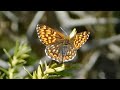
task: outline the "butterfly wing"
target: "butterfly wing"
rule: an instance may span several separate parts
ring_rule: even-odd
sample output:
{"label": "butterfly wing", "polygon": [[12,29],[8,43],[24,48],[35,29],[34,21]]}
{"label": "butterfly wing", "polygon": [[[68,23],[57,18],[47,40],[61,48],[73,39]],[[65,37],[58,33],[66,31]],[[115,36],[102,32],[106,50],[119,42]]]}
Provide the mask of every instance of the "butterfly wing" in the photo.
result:
{"label": "butterfly wing", "polygon": [[38,36],[40,40],[43,44],[48,45],[55,43],[57,41],[63,40],[65,36],[61,33],[57,31],[56,31],[53,29],[45,25],[37,25],[36,29],[37,31]]}
{"label": "butterfly wing", "polygon": [[76,51],[72,45],[71,44],[65,45],[60,42],[57,43],[52,45],[47,46],[45,50],[47,56],[52,59],[58,62],[64,62],[68,61],[73,60],[76,55]]}
{"label": "butterfly wing", "polygon": [[79,49],[87,40],[89,37],[90,32],[86,31],[83,32],[79,33],[78,33],[72,38],[71,39],[71,40],[73,43],[75,49]]}
{"label": "butterfly wing", "polygon": [[67,42],[70,42],[66,44],[64,43],[66,39],[65,40],[65,36],[61,33],[45,25],[37,25],[36,29],[37,31],[38,36],[41,42],[46,45],[46,50],[45,48],[46,55],[56,61],[60,62],[64,62],[68,61],[73,60],[76,55],[77,48],[78,50],[87,40],[89,36],[90,32],[85,31],[77,34]]}

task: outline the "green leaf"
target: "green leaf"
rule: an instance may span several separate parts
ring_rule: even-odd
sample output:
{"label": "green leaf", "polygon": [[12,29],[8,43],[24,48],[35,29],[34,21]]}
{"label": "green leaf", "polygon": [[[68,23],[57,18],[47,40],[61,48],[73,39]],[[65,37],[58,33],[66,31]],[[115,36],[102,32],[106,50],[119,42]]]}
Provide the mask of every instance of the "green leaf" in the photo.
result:
{"label": "green leaf", "polygon": [[3,50],[9,59],[11,63],[11,55],[6,51],[8,50],[4,49]]}
{"label": "green leaf", "polygon": [[20,58],[24,59],[30,56],[27,54],[22,54]]}
{"label": "green leaf", "polygon": [[14,55],[15,57],[18,51],[19,44],[17,40],[16,43],[16,44],[14,52]]}
{"label": "green leaf", "polygon": [[0,68],[1,72],[2,71],[7,75],[8,75],[8,71],[5,69],[1,67]]}
{"label": "green leaf", "polygon": [[39,66],[38,65],[37,74],[38,79],[41,79],[43,75],[42,68]]}
{"label": "green leaf", "polygon": [[35,70],[33,73],[32,79],[38,79],[37,76],[37,74]]}
{"label": "green leaf", "polygon": [[48,79],[49,74],[45,74],[42,78],[43,79]]}
{"label": "green leaf", "polygon": [[34,78],[33,77],[27,69],[23,66],[24,70],[27,72],[30,77],[30,78]]}

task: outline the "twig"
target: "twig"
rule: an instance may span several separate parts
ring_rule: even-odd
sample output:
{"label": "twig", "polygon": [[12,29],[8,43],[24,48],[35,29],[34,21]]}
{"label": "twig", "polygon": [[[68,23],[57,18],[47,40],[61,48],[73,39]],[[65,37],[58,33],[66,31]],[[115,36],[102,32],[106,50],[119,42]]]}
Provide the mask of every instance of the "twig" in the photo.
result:
{"label": "twig", "polygon": [[71,27],[75,26],[73,27],[77,26],[88,25],[104,24],[109,23],[114,23],[115,24],[120,22],[120,20],[116,18],[112,18],[109,20],[105,18],[98,18],[98,19],[92,16],[87,16],[87,14],[85,18],[77,19],[71,19],[68,14],[67,12],[63,11],[56,11],[56,15],[58,19],[60,22],[61,26],[69,28],[67,27]]}
{"label": "twig", "polygon": [[108,46],[111,51],[115,54],[119,56],[120,56],[120,47],[118,45],[114,44],[111,44]]}
{"label": "twig", "polygon": [[19,20],[17,16],[15,15],[10,11],[1,11],[5,16],[13,22],[18,22]]}
{"label": "twig", "polygon": [[48,56],[45,56],[38,61],[44,61],[48,62],[52,59],[48,58]]}
{"label": "twig", "polygon": [[45,12],[43,11],[38,11],[34,17],[31,23],[28,28],[27,33],[28,39],[32,40],[31,39],[32,37],[36,27],[38,23],[41,19]]}
{"label": "twig", "polygon": [[70,12],[79,16],[80,17],[85,17],[86,15],[85,11],[70,11]]}
{"label": "twig", "polygon": [[101,39],[99,42],[99,46],[107,45],[108,44],[118,41],[120,41],[120,35],[115,35],[117,36],[113,36],[106,39]]}
{"label": "twig", "polygon": [[18,32],[18,26],[19,18],[14,14],[10,11],[1,11],[6,17],[12,21],[11,27],[13,31],[14,30],[16,32]]}
{"label": "twig", "polygon": [[67,22],[68,24],[69,22],[68,23],[69,17],[69,16],[67,12],[65,11],[55,11],[57,17],[60,23],[61,27],[65,27]]}
{"label": "twig", "polygon": [[97,60],[100,55],[100,53],[101,52],[97,51],[93,53],[93,56],[92,54],[88,62],[86,62],[88,63],[84,65],[84,67],[80,70],[81,71],[77,73],[77,78],[81,79],[85,79],[86,77],[86,73],[87,75],[88,71],[90,71],[92,67],[93,67]]}
{"label": "twig", "polygon": [[85,44],[83,47],[82,46],[80,50],[83,51],[87,51],[95,48],[100,47],[107,45],[111,43],[118,42],[120,41],[120,35],[115,35],[117,36],[113,36],[106,39],[94,40],[90,43],[89,44]]}

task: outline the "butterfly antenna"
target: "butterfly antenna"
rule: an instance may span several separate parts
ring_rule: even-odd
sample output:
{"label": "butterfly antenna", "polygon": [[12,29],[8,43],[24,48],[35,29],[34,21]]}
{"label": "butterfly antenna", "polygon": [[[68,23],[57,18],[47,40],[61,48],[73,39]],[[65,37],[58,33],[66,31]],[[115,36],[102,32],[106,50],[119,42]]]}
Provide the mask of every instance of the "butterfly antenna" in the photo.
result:
{"label": "butterfly antenna", "polygon": [[62,27],[60,27],[63,32],[68,36],[68,35]]}

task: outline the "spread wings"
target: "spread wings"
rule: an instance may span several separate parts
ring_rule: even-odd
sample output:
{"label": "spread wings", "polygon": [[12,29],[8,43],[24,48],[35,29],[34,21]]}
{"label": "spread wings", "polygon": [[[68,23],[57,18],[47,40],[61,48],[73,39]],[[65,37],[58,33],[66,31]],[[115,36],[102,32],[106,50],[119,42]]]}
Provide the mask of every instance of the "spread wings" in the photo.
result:
{"label": "spread wings", "polygon": [[90,32],[86,31],[82,31],[84,32],[78,33],[72,38],[71,39],[71,40],[73,43],[75,49],[79,49],[87,40],[89,37]]}
{"label": "spread wings", "polygon": [[50,45],[56,42],[57,41],[63,40],[65,36],[61,33],[45,25],[37,25],[36,29],[37,31],[38,36],[41,42],[46,45]]}

